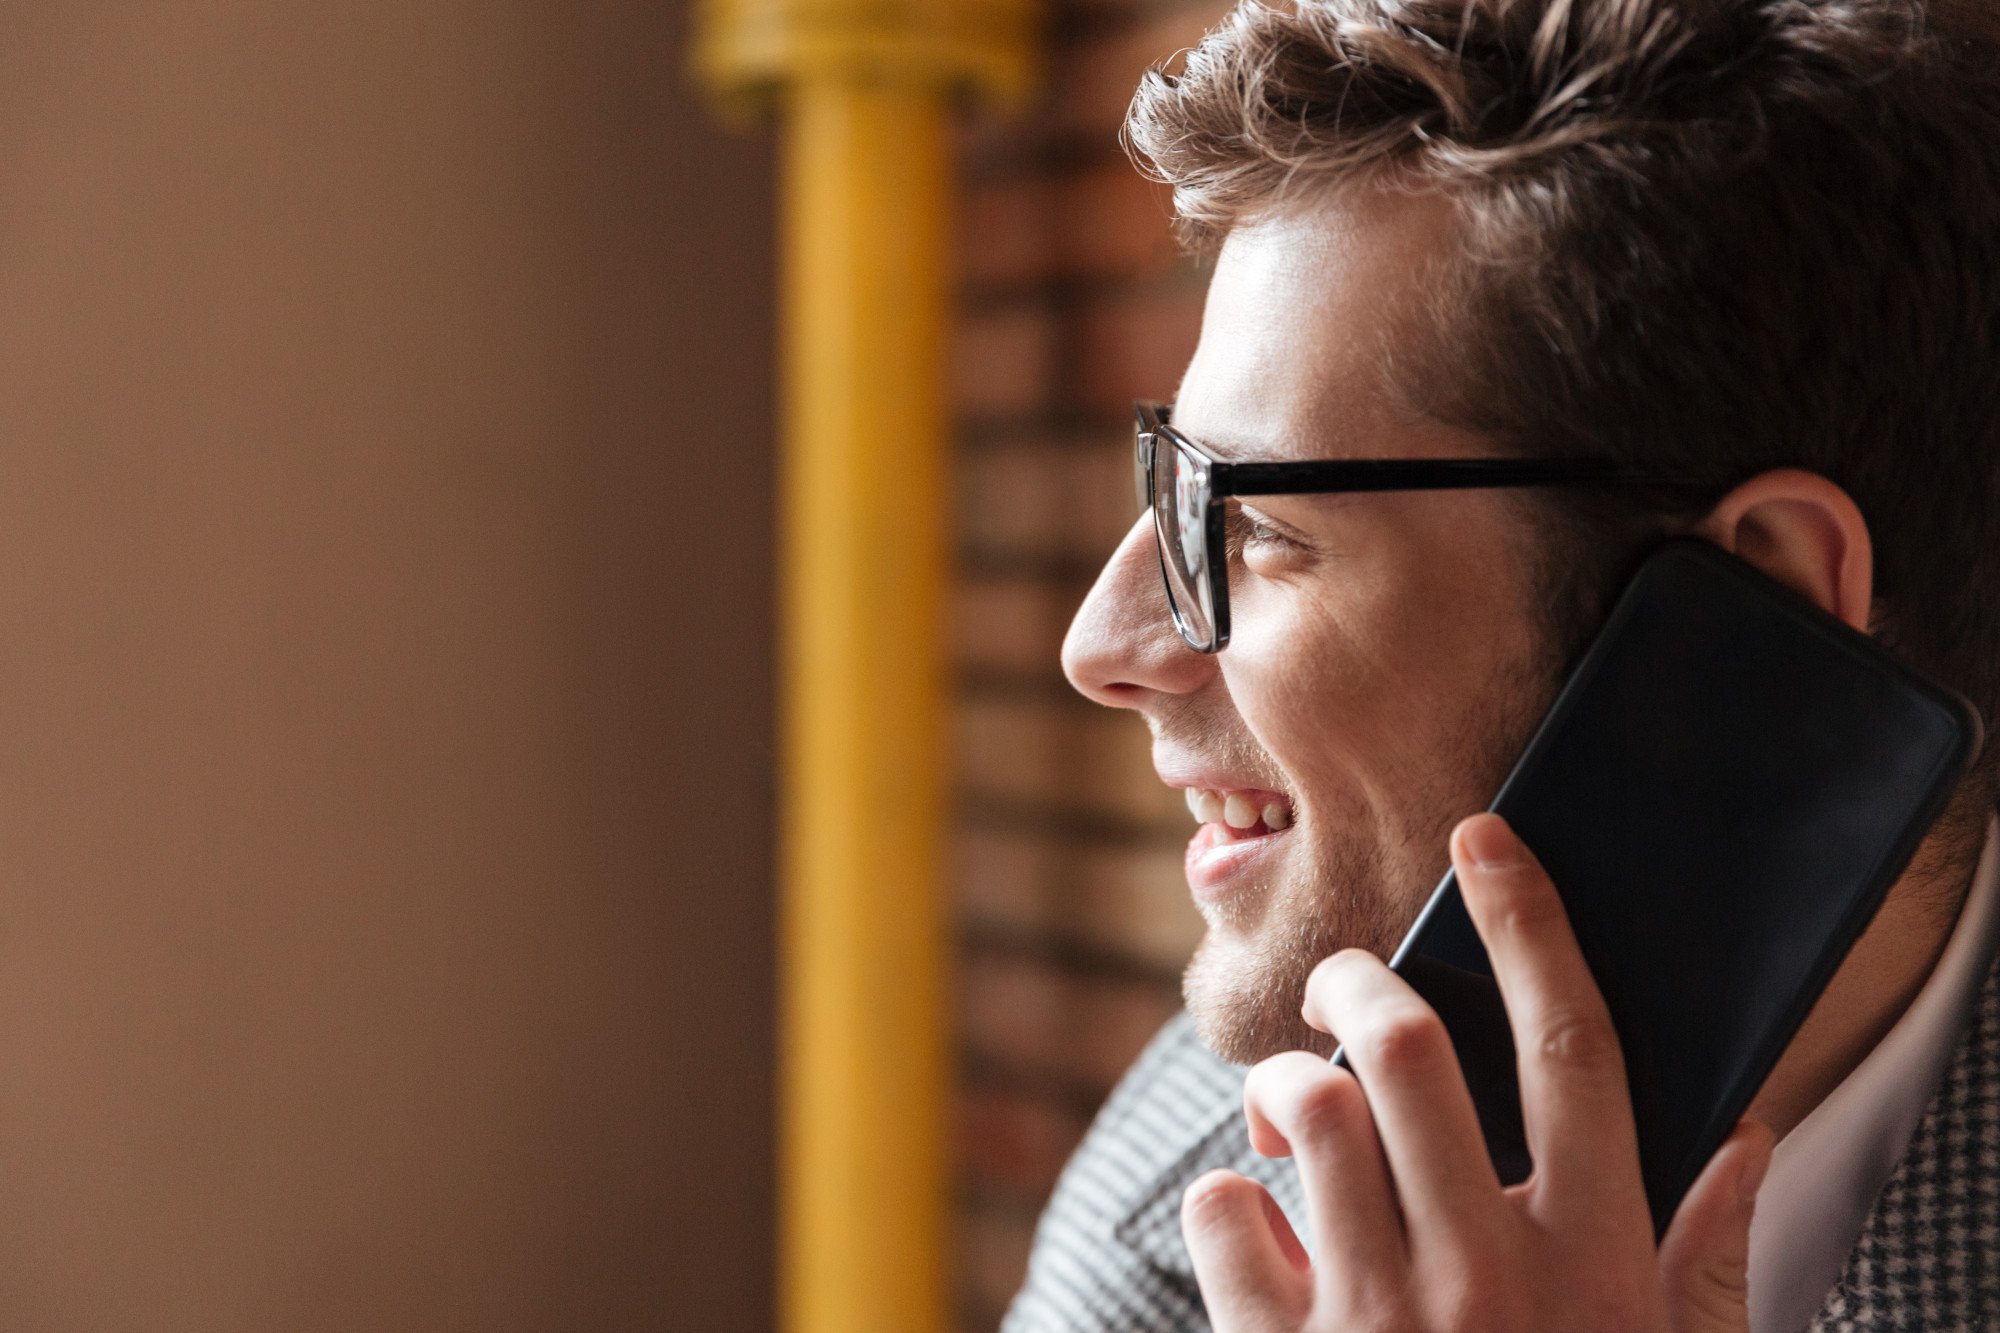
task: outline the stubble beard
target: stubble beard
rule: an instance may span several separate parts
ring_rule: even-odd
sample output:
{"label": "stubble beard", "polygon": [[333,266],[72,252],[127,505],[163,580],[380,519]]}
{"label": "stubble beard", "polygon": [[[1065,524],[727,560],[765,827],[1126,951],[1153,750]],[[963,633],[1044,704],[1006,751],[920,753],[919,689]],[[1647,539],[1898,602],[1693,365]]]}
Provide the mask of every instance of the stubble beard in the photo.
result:
{"label": "stubble beard", "polygon": [[1448,863],[1447,840],[1457,822],[1484,807],[1525,744],[1560,675],[1557,663],[1546,662],[1498,673],[1448,733],[1478,738],[1445,765],[1458,780],[1424,783],[1398,821],[1402,831],[1392,856],[1361,811],[1318,814],[1317,844],[1309,855],[1295,855],[1276,882],[1248,887],[1239,908],[1226,901],[1203,907],[1209,926],[1183,976],[1183,998],[1203,1043],[1228,1062],[1247,1065],[1291,1049],[1332,1055],[1335,1039],[1307,1025],[1301,1014],[1306,980],[1321,960],[1346,948],[1362,948],[1387,960],[1411,925]]}
{"label": "stubble beard", "polygon": [[[1224,906],[1207,910],[1209,926],[1183,976],[1183,998],[1204,1044],[1226,1061],[1248,1065],[1283,1051],[1300,1049],[1331,1055],[1334,1039],[1306,1024],[1300,1012],[1308,976],[1321,960],[1346,948],[1362,948],[1387,959],[1415,916],[1428,875],[1414,868],[1398,875],[1380,852],[1356,838],[1344,838],[1317,857],[1305,858],[1273,883],[1251,886],[1246,896],[1262,905],[1254,920]],[[1445,814],[1427,822],[1442,830],[1429,844],[1440,848],[1456,816]]]}

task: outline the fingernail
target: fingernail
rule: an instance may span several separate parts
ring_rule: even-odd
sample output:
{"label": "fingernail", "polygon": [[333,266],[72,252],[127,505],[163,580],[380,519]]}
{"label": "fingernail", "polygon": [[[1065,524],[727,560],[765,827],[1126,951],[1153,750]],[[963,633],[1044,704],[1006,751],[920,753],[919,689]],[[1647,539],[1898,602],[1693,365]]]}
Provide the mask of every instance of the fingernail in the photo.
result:
{"label": "fingernail", "polygon": [[1521,859],[1518,841],[1505,821],[1497,817],[1477,818],[1462,827],[1461,840],[1463,849],[1477,867],[1484,869],[1499,869],[1518,863]]}

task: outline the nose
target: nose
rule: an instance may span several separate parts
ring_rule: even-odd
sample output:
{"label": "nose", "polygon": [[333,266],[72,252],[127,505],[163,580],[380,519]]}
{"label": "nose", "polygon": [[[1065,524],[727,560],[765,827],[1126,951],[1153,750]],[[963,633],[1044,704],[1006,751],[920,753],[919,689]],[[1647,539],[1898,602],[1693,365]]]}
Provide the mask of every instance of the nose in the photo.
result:
{"label": "nose", "polygon": [[1143,708],[1161,696],[1191,694],[1216,675],[1216,658],[1190,650],[1173,626],[1159,566],[1151,517],[1143,515],[1127,534],[1106,565],[1071,624],[1062,649],[1063,671],[1074,687],[1094,701],[1112,707]]}

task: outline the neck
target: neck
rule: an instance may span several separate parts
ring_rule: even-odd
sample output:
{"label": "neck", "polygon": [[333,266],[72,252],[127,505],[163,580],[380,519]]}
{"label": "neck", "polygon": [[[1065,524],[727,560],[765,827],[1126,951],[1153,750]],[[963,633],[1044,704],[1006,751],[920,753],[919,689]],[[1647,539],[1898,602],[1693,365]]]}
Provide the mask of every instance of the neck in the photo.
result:
{"label": "neck", "polygon": [[1812,1010],[1746,1113],[1782,1138],[1839,1085],[1895,1025],[1928,980],[1952,932],[1966,898],[1985,834],[1987,819],[1985,802],[1958,802],[1926,840]]}

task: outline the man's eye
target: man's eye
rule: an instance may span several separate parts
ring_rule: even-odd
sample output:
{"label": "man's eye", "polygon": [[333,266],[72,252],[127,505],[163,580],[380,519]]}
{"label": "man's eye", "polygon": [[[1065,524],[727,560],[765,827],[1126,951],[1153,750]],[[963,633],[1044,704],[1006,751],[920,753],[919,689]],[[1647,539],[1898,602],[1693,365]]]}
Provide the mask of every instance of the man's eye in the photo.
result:
{"label": "man's eye", "polygon": [[1267,522],[1260,522],[1255,514],[1246,514],[1245,518],[1248,525],[1244,531],[1244,545],[1251,546],[1281,542],[1287,546],[1293,543],[1291,538]]}
{"label": "man's eye", "polygon": [[1296,544],[1285,533],[1267,523],[1254,513],[1235,507],[1228,516],[1226,527],[1228,554],[1233,558],[1248,550],[1283,548]]}
{"label": "man's eye", "polygon": [[1291,546],[1291,538],[1246,508],[1239,508],[1229,516],[1228,529],[1231,550],[1243,550],[1252,546]]}

